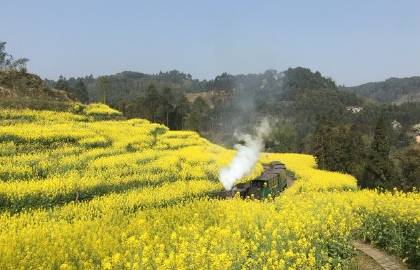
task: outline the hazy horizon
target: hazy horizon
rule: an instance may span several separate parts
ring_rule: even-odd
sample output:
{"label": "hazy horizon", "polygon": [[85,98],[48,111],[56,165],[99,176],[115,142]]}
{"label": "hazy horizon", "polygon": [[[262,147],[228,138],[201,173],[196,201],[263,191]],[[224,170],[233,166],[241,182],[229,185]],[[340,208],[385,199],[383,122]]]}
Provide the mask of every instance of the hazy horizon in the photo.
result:
{"label": "hazy horizon", "polygon": [[224,72],[234,74],[261,73],[268,69],[285,70],[289,67],[301,66],[321,72],[324,76],[331,77],[337,84],[350,86],[395,77],[420,76],[420,1],[406,1],[399,3],[392,1],[358,1],[346,2],[324,1],[320,2],[304,1],[290,2],[267,1],[260,3],[248,1],[233,2],[213,1],[197,2],[193,1],[171,2],[155,1],[151,3],[128,1],[105,4],[100,1],[83,2],[79,0],[66,3],[51,1],[34,2],[28,1],[5,1],[2,5],[1,26],[0,41],[7,41],[7,50],[16,57],[26,57],[30,59],[28,70],[44,78],[55,79],[60,75],[67,77],[113,74],[127,70],[148,73],[155,73],[174,69],[191,74],[196,79],[210,79]]}

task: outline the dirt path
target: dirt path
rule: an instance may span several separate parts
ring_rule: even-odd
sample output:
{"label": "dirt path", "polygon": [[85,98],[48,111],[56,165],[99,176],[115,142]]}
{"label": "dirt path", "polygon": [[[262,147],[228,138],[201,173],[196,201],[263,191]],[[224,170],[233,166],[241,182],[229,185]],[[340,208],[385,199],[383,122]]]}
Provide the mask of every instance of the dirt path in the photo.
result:
{"label": "dirt path", "polygon": [[295,179],[294,177],[289,174],[289,172],[288,172],[286,177],[287,187],[288,188],[294,183]]}
{"label": "dirt path", "polygon": [[288,188],[293,184],[294,180],[292,177],[287,177],[287,188]]}
{"label": "dirt path", "polygon": [[359,250],[373,259],[384,269],[387,270],[407,270],[408,268],[404,265],[401,263],[399,259],[393,256],[389,255],[382,251],[368,244],[364,243],[360,241],[355,241],[354,243],[353,241],[353,246],[358,250]]}

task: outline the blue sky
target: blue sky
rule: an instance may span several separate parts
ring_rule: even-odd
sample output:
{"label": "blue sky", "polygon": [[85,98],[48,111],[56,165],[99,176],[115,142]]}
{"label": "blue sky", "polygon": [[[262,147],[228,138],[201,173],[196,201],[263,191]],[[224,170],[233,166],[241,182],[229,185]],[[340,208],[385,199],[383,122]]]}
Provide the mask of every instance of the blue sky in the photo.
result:
{"label": "blue sky", "polygon": [[105,1],[88,0],[56,1],[36,1],[2,0],[0,6],[0,40],[8,42],[8,51],[18,57],[29,57],[28,69],[32,72],[53,79],[61,74],[65,76],[104,75],[129,70],[153,73],[175,69],[190,73],[196,78],[211,78],[223,72],[228,72],[233,74],[262,72],[267,69],[285,70],[289,67],[303,66],[320,71],[323,75],[331,77],[339,84],[354,85],[370,81],[382,80],[391,76],[400,77],[420,75],[420,1],[372,1],[229,1]]}

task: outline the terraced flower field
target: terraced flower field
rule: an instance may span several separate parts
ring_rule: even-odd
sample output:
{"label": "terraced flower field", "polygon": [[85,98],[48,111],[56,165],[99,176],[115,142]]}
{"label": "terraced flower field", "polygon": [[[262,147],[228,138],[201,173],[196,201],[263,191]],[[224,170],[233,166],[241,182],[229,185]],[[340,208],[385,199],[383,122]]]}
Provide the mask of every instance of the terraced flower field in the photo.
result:
{"label": "terraced flower field", "polygon": [[297,181],[279,197],[264,201],[237,198],[225,200],[216,199],[211,195],[223,187],[218,180],[219,170],[230,162],[236,152],[213,144],[193,132],[169,130],[164,126],[139,119],[128,120],[120,119],[120,113],[98,103],[73,113],[21,110],[0,110],[0,269],[275,269],[346,269],[354,252],[351,244],[353,239],[365,239],[403,259],[414,266],[420,265],[420,193],[382,193],[366,190],[358,190],[356,180],[350,175],[318,170],[314,158],[308,155],[263,153],[254,171],[243,182],[261,174],[263,161],[282,160],[297,177]]}

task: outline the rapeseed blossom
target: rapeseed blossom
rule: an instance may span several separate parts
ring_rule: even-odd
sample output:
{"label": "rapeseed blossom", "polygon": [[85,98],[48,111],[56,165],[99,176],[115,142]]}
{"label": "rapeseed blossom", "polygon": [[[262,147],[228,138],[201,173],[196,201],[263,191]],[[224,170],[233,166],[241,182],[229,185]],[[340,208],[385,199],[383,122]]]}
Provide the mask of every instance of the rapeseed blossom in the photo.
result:
{"label": "rapeseed blossom", "polygon": [[356,179],[350,175],[317,169],[314,156],[295,154],[263,153],[252,173],[240,181],[248,181],[262,173],[262,163],[280,159],[296,177],[295,183],[278,197],[262,201],[237,198],[221,200],[212,195],[223,188],[218,180],[219,170],[230,162],[236,152],[213,144],[192,131],[170,131],[164,126],[140,119],[125,120],[112,118],[121,115],[104,105],[93,105],[88,109],[83,109],[78,113],[19,110],[0,110],[0,269],[192,269],[345,269],[353,255],[352,240],[364,239],[397,255],[413,265],[419,264],[419,251],[420,194],[415,191],[411,193],[392,192],[382,193],[372,190],[358,190]]}

